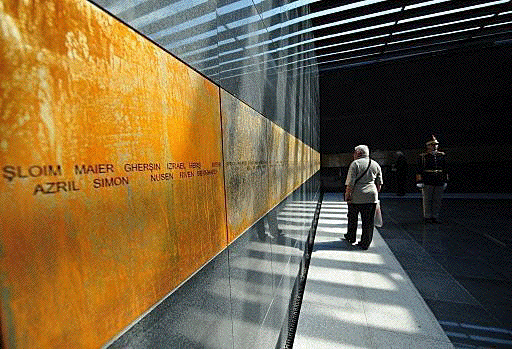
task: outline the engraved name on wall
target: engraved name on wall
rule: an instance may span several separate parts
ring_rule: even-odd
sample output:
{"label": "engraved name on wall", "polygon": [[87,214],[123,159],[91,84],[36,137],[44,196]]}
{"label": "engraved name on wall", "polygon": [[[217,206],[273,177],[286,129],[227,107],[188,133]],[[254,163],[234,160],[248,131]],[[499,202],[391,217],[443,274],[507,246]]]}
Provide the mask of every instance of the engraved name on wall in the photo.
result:
{"label": "engraved name on wall", "polygon": [[[183,161],[185,162],[149,163],[128,163],[117,165],[110,163],[90,164],[86,163],[76,164],[70,169],[60,164],[42,164],[26,166],[18,165],[3,165],[2,170],[2,176],[8,183],[16,180],[35,182],[32,192],[33,195],[62,194],[81,190],[81,186],[85,185],[97,189],[103,189],[134,184],[134,178],[135,174],[148,174],[143,177],[150,182],[186,180],[196,177],[218,176],[221,165],[220,161],[212,162],[205,166],[200,161]],[[87,178],[87,180],[78,182],[80,178]]]}

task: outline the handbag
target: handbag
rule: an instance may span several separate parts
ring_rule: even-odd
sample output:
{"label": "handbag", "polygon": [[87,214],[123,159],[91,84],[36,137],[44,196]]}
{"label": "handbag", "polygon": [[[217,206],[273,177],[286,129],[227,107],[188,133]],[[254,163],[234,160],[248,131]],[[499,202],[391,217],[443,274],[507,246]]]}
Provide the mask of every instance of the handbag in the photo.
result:
{"label": "handbag", "polygon": [[380,203],[380,201],[377,201],[375,211],[374,223],[375,227],[382,227],[383,224],[382,215]]}

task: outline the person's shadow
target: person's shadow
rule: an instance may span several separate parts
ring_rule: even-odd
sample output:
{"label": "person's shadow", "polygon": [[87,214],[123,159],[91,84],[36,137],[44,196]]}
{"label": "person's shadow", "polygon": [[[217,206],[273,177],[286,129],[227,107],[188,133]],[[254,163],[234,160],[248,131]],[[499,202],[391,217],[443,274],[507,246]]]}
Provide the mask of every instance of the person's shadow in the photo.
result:
{"label": "person's shadow", "polygon": [[356,247],[349,243],[344,239],[339,239],[341,240],[327,241],[329,242],[314,243],[313,249],[312,252],[314,252],[320,250],[351,250],[356,249]]}

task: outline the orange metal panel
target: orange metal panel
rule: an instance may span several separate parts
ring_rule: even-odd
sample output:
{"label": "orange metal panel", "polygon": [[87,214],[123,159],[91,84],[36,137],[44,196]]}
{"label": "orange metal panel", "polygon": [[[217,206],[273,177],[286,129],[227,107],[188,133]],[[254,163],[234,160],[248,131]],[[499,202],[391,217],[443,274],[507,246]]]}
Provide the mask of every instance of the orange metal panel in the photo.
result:
{"label": "orange metal panel", "polygon": [[163,297],[227,245],[218,88],[85,0],[37,0],[15,1],[0,0],[0,113],[0,230],[0,269],[2,338],[7,348],[93,348],[101,346]]}
{"label": "orange metal panel", "polygon": [[228,229],[228,241],[231,242],[260,218],[269,210],[268,193],[269,188],[268,177],[268,157],[269,131],[270,121],[225,91],[221,89],[221,97],[223,132],[223,145],[226,182],[226,198]]}
{"label": "orange metal panel", "polygon": [[270,184],[269,193],[269,198],[270,208],[281,202],[289,193],[287,186],[287,178],[289,174],[288,161],[288,134],[284,129],[273,123],[271,123],[271,129],[269,151],[270,151],[269,170],[269,180]]}
{"label": "orange metal panel", "polygon": [[221,108],[222,112],[224,156],[226,185],[226,198],[228,229],[228,241],[231,242],[287,196],[305,182],[312,174],[311,148],[227,92],[221,89]]}
{"label": "orange metal panel", "polygon": [[297,188],[298,176],[298,169],[299,163],[298,165],[299,144],[299,140],[290,134],[287,135],[288,151],[288,164],[289,174],[287,178],[287,188],[289,193]]}

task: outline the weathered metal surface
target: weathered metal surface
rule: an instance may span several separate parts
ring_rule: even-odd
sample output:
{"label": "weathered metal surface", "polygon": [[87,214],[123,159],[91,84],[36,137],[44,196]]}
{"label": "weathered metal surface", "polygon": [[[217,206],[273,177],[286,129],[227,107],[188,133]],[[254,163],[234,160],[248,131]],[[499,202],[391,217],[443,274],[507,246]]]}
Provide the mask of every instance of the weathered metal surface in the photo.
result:
{"label": "weathered metal surface", "polygon": [[317,152],[227,92],[221,89],[221,103],[223,130],[223,144],[226,185],[226,199],[228,230],[228,241],[231,242],[260,218],[313,175],[319,168],[319,164],[314,164],[314,156],[320,156]]}
{"label": "weathered metal surface", "polygon": [[288,147],[288,162],[289,174],[287,178],[287,188],[289,192],[293,191],[297,187],[298,179],[298,175],[299,157],[298,159],[300,143],[298,139],[288,133],[287,137]]}
{"label": "weathered metal surface", "polygon": [[269,181],[270,185],[269,190],[269,201],[270,207],[273,207],[282,201],[290,192],[289,188],[287,186],[287,176],[289,175],[288,150],[289,143],[288,145],[289,134],[276,124],[272,123],[271,126],[270,142],[269,147],[270,154],[269,169]]}
{"label": "weathered metal surface", "polygon": [[75,0],[37,0],[13,1],[1,0],[0,5],[0,172],[0,249],[1,327],[4,344],[7,348],[98,348],[142,314],[227,245],[218,88],[87,1]]}
{"label": "weathered metal surface", "polygon": [[268,197],[268,150],[270,121],[228,93],[221,89],[221,102],[223,133],[223,144],[226,184],[226,202],[228,222],[228,242],[232,241],[239,235],[267,212],[269,208]]}

